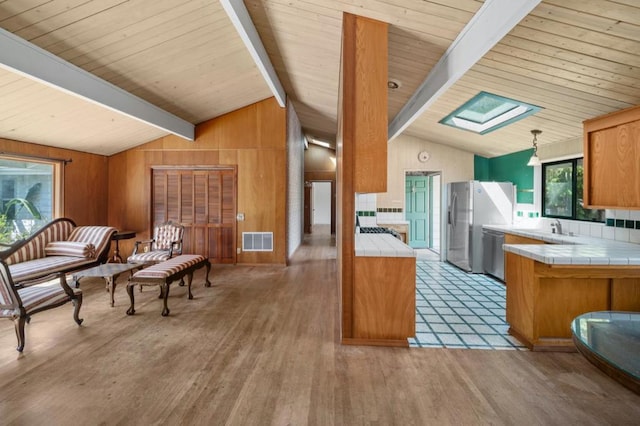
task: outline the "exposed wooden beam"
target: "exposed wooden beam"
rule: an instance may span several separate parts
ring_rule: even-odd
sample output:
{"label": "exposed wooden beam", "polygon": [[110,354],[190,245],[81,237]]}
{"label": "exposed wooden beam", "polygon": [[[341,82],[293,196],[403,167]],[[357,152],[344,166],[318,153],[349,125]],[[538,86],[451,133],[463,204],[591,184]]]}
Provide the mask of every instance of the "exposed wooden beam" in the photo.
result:
{"label": "exposed wooden beam", "polygon": [[280,106],[284,108],[286,104],[286,94],[254,25],[248,12],[242,0],[219,0],[247,48],[255,63]]}
{"label": "exposed wooden beam", "polygon": [[464,28],[431,71],[427,77],[389,125],[388,132],[389,141],[393,139],[403,131],[431,105],[441,95],[470,69],[481,58],[539,4],[541,0],[486,0],[478,11]]}
{"label": "exposed wooden beam", "polygon": [[5,30],[0,28],[0,67],[99,105],[168,132],[189,140],[194,140],[195,126],[188,122],[92,74],[37,46]]}

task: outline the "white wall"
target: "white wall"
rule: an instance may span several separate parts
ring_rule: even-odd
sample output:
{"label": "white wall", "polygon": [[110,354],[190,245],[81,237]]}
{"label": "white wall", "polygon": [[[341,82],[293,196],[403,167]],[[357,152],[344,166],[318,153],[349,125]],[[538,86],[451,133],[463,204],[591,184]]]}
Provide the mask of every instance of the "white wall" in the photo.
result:
{"label": "white wall", "polygon": [[[440,172],[443,186],[449,182],[472,180],[474,176],[474,154],[469,152],[446,146],[409,136],[400,135],[388,144],[388,165],[387,192],[377,194],[377,207],[396,208],[404,208],[405,199],[405,171],[425,171]],[[418,154],[422,151],[427,151],[431,156],[427,162],[423,163],[418,161]]]}
{"label": "white wall", "polygon": [[303,205],[304,191],[303,187],[304,179],[304,138],[298,117],[291,102],[287,102],[287,219],[286,223],[287,229],[287,258],[289,259],[302,242],[303,236],[303,216],[304,212]]}
{"label": "white wall", "polygon": [[[383,213],[389,219],[404,219],[405,195],[405,172],[410,171],[420,171],[439,172],[441,177],[440,206],[440,218],[446,218],[446,193],[445,188],[447,183],[452,182],[471,180],[474,178],[474,154],[469,152],[406,135],[400,135],[388,144],[388,169],[387,192],[376,194],[377,208],[401,208],[403,213]],[[447,244],[444,240],[446,233],[446,220],[440,220],[440,230],[434,230],[434,235],[440,235],[440,244],[433,243],[441,249],[441,258],[444,259]],[[426,151],[431,155],[427,162],[418,162],[418,154],[422,151]]]}

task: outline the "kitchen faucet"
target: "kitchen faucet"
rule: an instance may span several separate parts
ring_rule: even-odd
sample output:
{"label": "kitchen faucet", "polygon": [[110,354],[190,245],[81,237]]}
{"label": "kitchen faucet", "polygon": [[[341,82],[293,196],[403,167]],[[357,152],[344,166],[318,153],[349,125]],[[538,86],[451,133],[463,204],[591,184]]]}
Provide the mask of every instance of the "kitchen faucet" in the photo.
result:
{"label": "kitchen faucet", "polygon": [[555,222],[551,224],[552,231],[553,233],[562,234],[562,226],[558,219],[555,219]]}

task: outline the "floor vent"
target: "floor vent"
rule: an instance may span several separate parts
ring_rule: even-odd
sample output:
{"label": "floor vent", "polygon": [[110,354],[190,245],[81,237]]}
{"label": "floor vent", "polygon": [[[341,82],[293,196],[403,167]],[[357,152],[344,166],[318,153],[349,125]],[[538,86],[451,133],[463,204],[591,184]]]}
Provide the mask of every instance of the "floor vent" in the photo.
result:
{"label": "floor vent", "polygon": [[242,251],[273,251],[273,232],[242,232],[243,246]]}

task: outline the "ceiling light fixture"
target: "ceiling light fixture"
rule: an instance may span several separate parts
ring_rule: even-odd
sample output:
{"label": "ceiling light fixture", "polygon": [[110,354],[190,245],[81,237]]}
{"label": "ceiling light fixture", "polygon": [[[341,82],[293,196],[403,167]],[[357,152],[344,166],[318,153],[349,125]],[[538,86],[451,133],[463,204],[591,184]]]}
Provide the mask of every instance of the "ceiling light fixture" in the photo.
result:
{"label": "ceiling light fixture", "polygon": [[533,136],[533,140],[532,142],[534,151],[533,154],[529,160],[527,164],[527,166],[540,166],[541,162],[538,156],[537,155],[537,136],[543,132],[541,130],[533,129],[535,130],[531,130],[531,132]]}
{"label": "ceiling light fixture", "polygon": [[309,143],[311,143],[322,147],[331,149],[331,145],[329,142],[315,138],[316,137],[312,137],[308,138]]}

